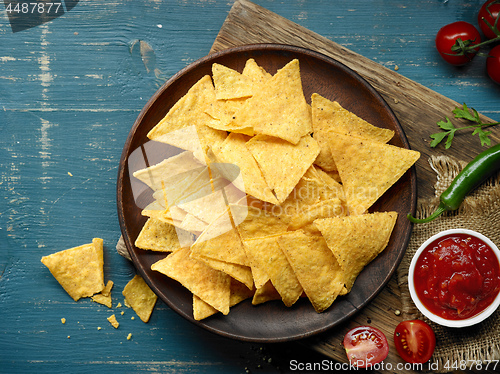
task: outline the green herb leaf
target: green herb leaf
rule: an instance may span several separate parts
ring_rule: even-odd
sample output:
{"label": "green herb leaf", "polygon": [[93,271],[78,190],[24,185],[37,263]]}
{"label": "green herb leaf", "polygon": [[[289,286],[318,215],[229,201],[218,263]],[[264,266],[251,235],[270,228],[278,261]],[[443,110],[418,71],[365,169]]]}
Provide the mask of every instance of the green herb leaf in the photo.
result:
{"label": "green herb leaf", "polygon": [[446,130],[450,130],[455,129],[455,127],[448,117],[446,117],[446,121],[441,121],[437,122],[437,125],[442,129]]}
{"label": "green herb leaf", "polygon": [[479,113],[473,108],[469,109],[465,103],[464,103],[462,107],[456,107],[452,112],[457,119],[463,119],[475,123],[470,125],[456,128],[447,116],[445,119],[437,122],[438,127],[445,131],[429,135],[432,140],[430,144],[431,147],[435,147],[443,141],[446,136],[445,149],[450,149],[456,130],[473,129],[472,135],[478,135],[482,146],[490,146],[491,142],[489,136],[493,132],[489,131],[485,131],[484,128],[500,124],[500,122],[488,123],[485,124],[481,121]]}
{"label": "green herb leaf", "polygon": [[470,112],[466,104],[464,103],[462,108],[457,107],[451,112],[455,114],[455,118],[460,118],[475,122],[476,122],[476,117],[473,116]]}
{"label": "green herb leaf", "polygon": [[491,139],[488,137],[491,133],[491,131],[484,131],[481,127],[477,127],[472,134],[473,135],[479,134],[478,135],[482,146],[489,146],[491,143]]}
{"label": "green herb leaf", "polygon": [[448,135],[447,139],[445,143],[445,149],[449,149],[451,147],[452,141],[454,137],[455,133],[456,130],[451,130]]}
{"label": "green herb leaf", "polygon": [[448,133],[449,132],[439,132],[441,133],[436,133],[429,136],[434,140],[431,141],[430,146],[434,148],[435,147],[445,138]]}

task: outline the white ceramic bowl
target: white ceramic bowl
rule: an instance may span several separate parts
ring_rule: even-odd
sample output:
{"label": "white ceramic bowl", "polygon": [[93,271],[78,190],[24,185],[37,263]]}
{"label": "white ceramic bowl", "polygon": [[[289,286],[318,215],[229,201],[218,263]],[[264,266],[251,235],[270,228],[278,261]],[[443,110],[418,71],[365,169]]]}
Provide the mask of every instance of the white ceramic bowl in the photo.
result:
{"label": "white ceramic bowl", "polygon": [[460,233],[469,235],[480,239],[488,245],[492,249],[500,264],[500,251],[498,248],[490,239],[479,233],[471,230],[463,229],[452,229],[443,231],[431,237],[422,244],[417,251],[412,259],[409,269],[408,282],[410,294],[413,301],[422,314],[432,321],[438,324],[449,327],[464,327],[476,324],[488,318],[500,305],[500,292],[496,297],[492,303],[485,309],[481,312],[467,319],[459,320],[448,320],[434,314],[425,307],[418,297],[415,290],[413,278],[416,263],[419,257],[426,247],[436,240],[447,235]]}

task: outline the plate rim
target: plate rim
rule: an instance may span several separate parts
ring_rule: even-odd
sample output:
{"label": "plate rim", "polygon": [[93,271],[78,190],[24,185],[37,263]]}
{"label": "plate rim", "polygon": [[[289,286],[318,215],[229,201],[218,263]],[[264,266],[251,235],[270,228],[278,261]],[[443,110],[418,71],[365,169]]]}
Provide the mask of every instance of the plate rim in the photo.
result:
{"label": "plate rim", "polygon": [[[121,232],[128,253],[136,270],[143,278],[153,291],[158,288],[151,281],[149,276],[141,266],[135,266],[139,261],[137,256],[130,243],[124,215],[123,202],[123,180],[132,141],[141,123],[159,96],[173,84],[187,73],[208,61],[232,54],[260,51],[287,52],[299,54],[306,54],[347,71],[355,77],[384,107],[386,111],[398,128],[400,139],[406,149],[411,149],[407,136],[399,120],[390,106],[383,97],[367,80],[354,70],[335,59],[320,52],[299,46],[275,43],[258,43],[237,46],[211,53],[192,62],[170,77],[148,100],[137,117],[128,134],[121,153],[117,176],[116,196],[118,218]],[[195,325],[218,335],[241,341],[264,343],[284,342],[302,339],[322,333],[351,318],[370,303],[382,290],[388,283],[402,260],[410,239],[414,224],[408,223],[407,231],[396,259],[381,283],[374,290],[371,296],[367,298],[359,308],[352,304],[353,310],[333,323],[328,323],[322,327],[306,332],[272,338],[266,337],[250,337],[221,330],[196,320],[167,299],[160,298],[167,306]],[[410,179],[410,213],[415,214],[417,202],[417,183],[416,168],[414,164],[408,171]]]}

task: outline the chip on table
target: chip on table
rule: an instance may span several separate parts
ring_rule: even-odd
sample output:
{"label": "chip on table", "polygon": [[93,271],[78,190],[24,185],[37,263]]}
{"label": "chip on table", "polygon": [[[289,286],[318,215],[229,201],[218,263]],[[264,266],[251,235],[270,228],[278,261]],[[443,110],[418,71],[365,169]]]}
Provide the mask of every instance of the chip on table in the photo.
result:
{"label": "chip on table", "polygon": [[58,252],[42,257],[41,261],[50,271],[55,278],[69,295],[76,301],[82,298],[91,296],[100,292],[104,289],[103,254],[103,240],[99,238],[94,238],[92,243],[82,245]]}
{"label": "chip on table", "polygon": [[122,293],[125,298],[126,303],[132,307],[132,308],[143,322],[148,322],[152,313],[154,307],[157,300],[157,296],[149,287],[140,275],[136,274],[127,284],[123,290]]}

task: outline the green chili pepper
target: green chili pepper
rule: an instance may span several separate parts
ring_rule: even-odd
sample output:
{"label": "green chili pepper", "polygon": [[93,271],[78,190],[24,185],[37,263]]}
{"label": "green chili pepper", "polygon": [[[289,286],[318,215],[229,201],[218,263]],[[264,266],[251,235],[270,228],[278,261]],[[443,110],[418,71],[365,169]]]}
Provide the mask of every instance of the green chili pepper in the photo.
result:
{"label": "green chili pepper", "polygon": [[426,218],[422,219],[416,219],[409,213],[407,217],[412,223],[425,223],[431,221],[446,211],[452,211],[458,209],[466,196],[500,168],[500,143],[477,155],[455,178],[447,189],[440,195],[440,203],[435,212]]}

